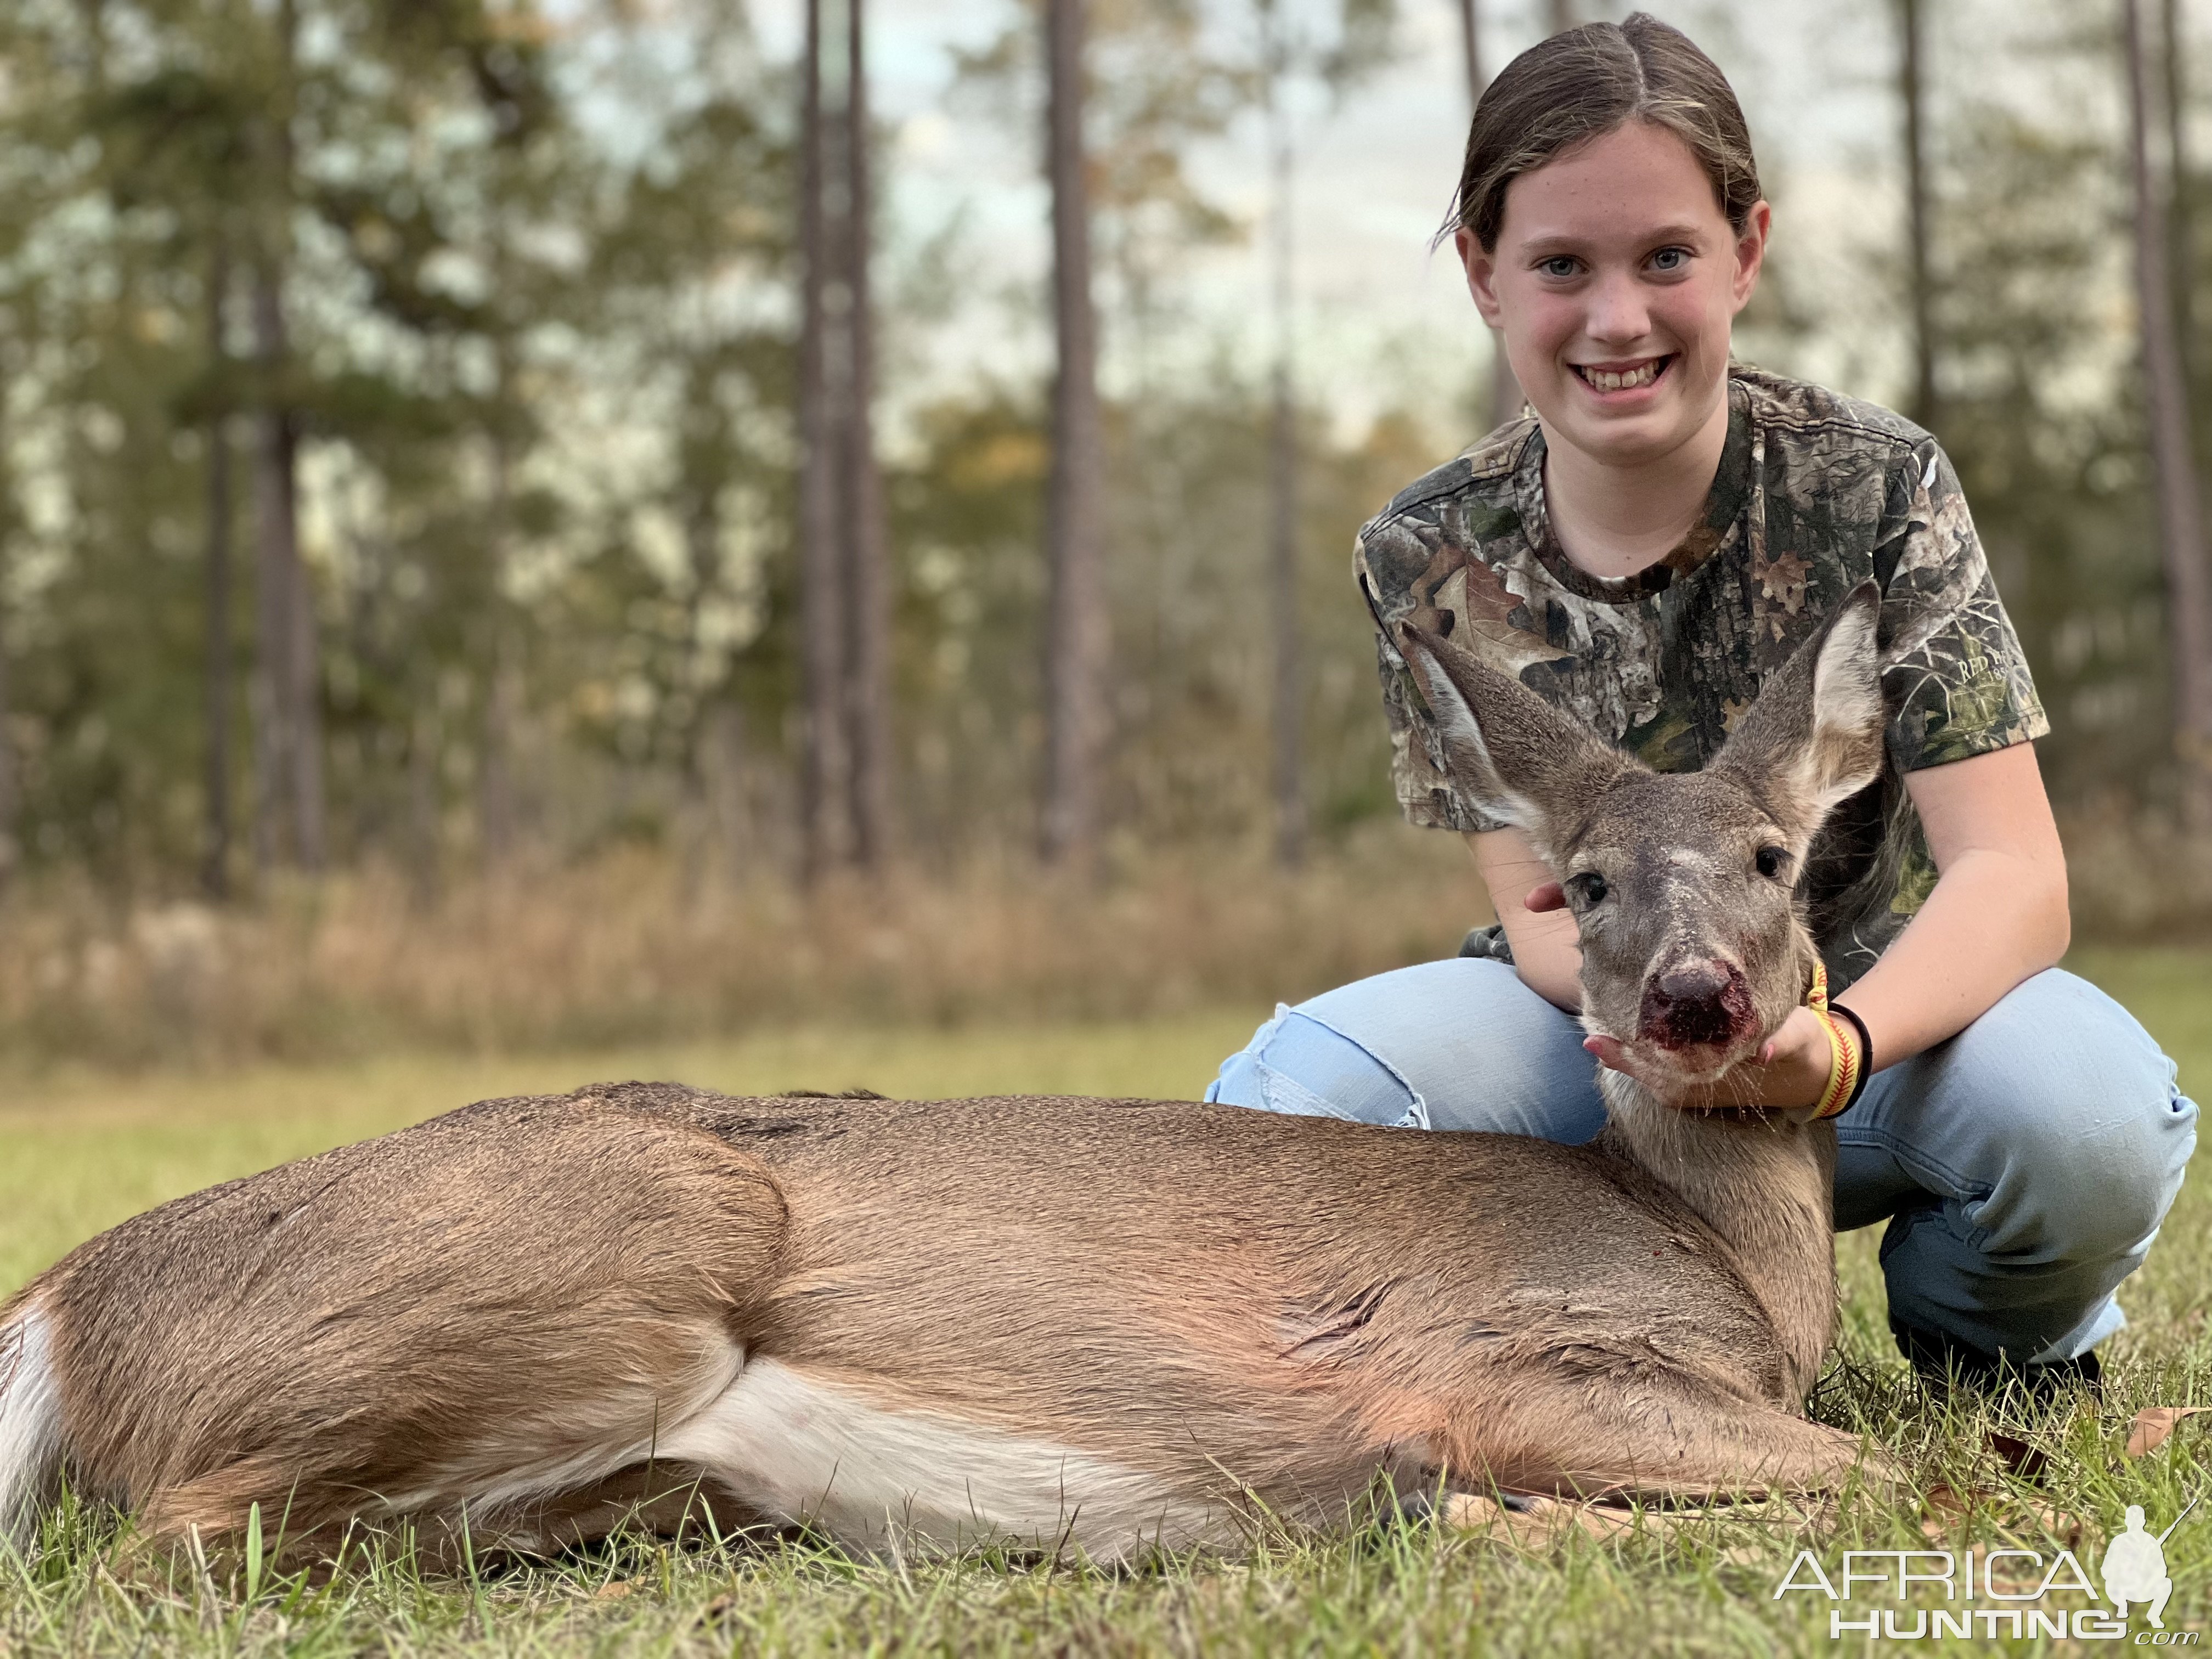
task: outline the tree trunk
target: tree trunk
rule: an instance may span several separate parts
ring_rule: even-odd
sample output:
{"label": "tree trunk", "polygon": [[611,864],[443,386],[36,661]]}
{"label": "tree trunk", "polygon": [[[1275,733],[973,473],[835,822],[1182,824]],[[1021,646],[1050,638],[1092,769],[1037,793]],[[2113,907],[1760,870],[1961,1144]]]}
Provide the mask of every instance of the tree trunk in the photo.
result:
{"label": "tree trunk", "polygon": [[739,705],[727,699],[718,699],[706,708],[696,733],[692,766],[701,782],[701,798],[708,823],[707,840],[712,853],[705,873],[726,885],[744,881],[752,873],[748,860],[757,849],[748,784],[749,769],[744,713]]}
{"label": "tree trunk", "polygon": [[2187,143],[2187,93],[2186,35],[2179,0],[2161,0],[2164,111],[2169,185],[2167,198],[2170,205],[2168,283],[2174,307],[2177,349],[2185,378],[2194,386],[2198,363],[2193,295],[2196,246]]}
{"label": "tree trunk", "polygon": [[14,744],[9,647],[9,599],[13,533],[18,523],[12,476],[6,459],[5,429],[0,427],[0,896],[3,896],[19,866],[21,854],[22,787],[19,757]]}
{"label": "tree trunk", "polygon": [[487,610],[490,622],[489,669],[483,702],[477,799],[479,856],[486,874],[498,875],[511,860],[518,835],[513,754],[522,703],[520,646],[503,586],[513,541],[512,463],[507,423],[514,378],[508,343],[503,335],[494,341],[495,392],[489,438],[490,507],[487,554],[490,564]]}
{"label": "tree trunk", "polygon": [[1103,576],[1103,431],[1096,384],[1097,322],[1091,292],[1091,260],[1084,125],[1085,0],[1046,0],[1045,25],[1048,88],[1047,161],[1052,196],[1053,282],[1057,357],[1052,411],[1053,445],[1047,513],[1048,586],[1045,672],[1048,720],[1041,849],[1048,860],[1084,860],[1094,851],[1098,830],[1099,769],[1106,737],[1106,676],[1109,641]]}
{"label": "tree trunk", "polygon": [[210,359],[217,374],[217,404],[207,424],[204,709],[204,803],[206,817],[201,885],[208,898],[220,902],[229,896],[228,869],[231,833],[230,750],[232,693],[231,594],[231,452],[228,418],[219,380],[225,360],[224,308],[229,281],[228,249],[219,237],[210,254],[207,326]]}
{"label": "tree trunk", "polygon": [[9,658],[8,654],[6,587],[9,561],[5,524],[0,524],[0,893],[4,893],[15,872],[20,855],[21,784],[12,735]]}
{"label": "tree trunk", "polygon": [[[256,878],[264,878],[277,866],[283,851],[282,824],[286,748],[274,688],[276,681],[266,643],[269,638],[268,575],[260,566],[257,538],[255,627],[256,652],[247,678],[246,694],[252,744],[252,855]],[[257,456],[255,496],[259,494]]]}
{"label": "tree trunk", "polygon": [[845,720],[854,859],[865,868],[878,867],[886,855],[890,835],[891,749],[890,725],[888,538],[882,483],[872,441],[873,337],[870,270],[872,228],[863,0],[848,0],[847,89],[842,149],[848,182],[843,244],[847,297],[847,384],[842,402],[844,526],[846,628],[844,647]]}
{"label": "tree trunk", "polygon": [[297,531],[297,439],[288,421],[282,460],[285,538],[290,556],[291,641],[289,661],[294,749],[294,827],[299,866],[308,873],[321,873],[327,863],[325,787],[321,726],[319,624],[315,614],[313,586],[300,557]]}
{"label": "tree trunk", "polygon": [[1932,431],[1939,419],[1935,374],[1935,337],[1929,246],[1930,230],[1925,125],[1924,20],[1923,0],[1897,0],[1899,37],[1899,91],[1903,120],[1904,169],[1907,199],[1908,264],[1914,373],[1911,419]]}
{"label": "tree trunk", "polygon": [[2208,568],[2186,384],[2181,372],[2168,270],[2164,205],[2152,177],[2149,161],[2148,74],[2138,0],[2123,0],[2135,217],[2135,260],[2148,408],[2166,577],[2177,755],[2181,767],[2181,795],[2185,818],[2194,830],[2212,832],[2212,571]]}
{"label": "tree trunk", "polygon": [[[440,775],[443,743],[442,726],[434,705],[417,708],[412,720],[408,755],[408,838],[410,848],[409,882],[410,899],[416,909],[425,914],[435,908],[440,896],[441,875]],[[427,694],[434,701],[434,688]]]}
{"label": "tree trunk", "polygon": [[1281,85],[1285,67],[1275,0],[1261,0],[1265,102],[1273,186],[1271,254],[1274,343],[1269,447],[1270,540],[1268,570],[1273,666],[1272,781],[1275,808],[1275,851],[1279,864],[1293,868],[1303,860],[1306,826],[1302,770],[1303,689],[1299,625],[1297,459],[1293,364],[1295,246],[1292,208],[1295,158]]}
{"label": "tree trunk", "polygon": [[1483,72],[1480,39],[1479,0],[1459,0],[1459,11],[1462,23],[1464,64],[1471,106],[1480,100],[1480,94],[1486,83],[1486,77]]}
{"label": "tree trunk", "polygon": [[319,644],[312,592],[300,561],[297,512],[297,423],[288,382],[290,369],[284,295],[289,259],[295,160],[290,131],[298,21],[294,0],[281,0],[276,18],[280,80],[265,125],[265,191],[254,270],[253,321],[260,388],[254,475],[259,594],[258,611],[271,773],[263,791],[263,811],[274,816],[258,837],[273,855],[281,842],[278,827],[289,832],[292,860],[307,872],[319,872],[325,862],[325,810],[320,733]]}
{"label": "tree trunk", "polygon": [[280,302],[265,262],[257,261],[253,274],[252,307],[257,362],[262,386],[253,422],[252,477],[256,558],[256,650],[252,702],[256,720],[257,781],[256,861],[266,870],[285,862],[297,853],[288,828],[287,811],[294,799],[295,756],[299,743],[289,690],[295,681],[290,659],[294,641],[292,588],[296,577],[292,506],[291,442],[287,414],[276,402],[275,380],[282,348]]}
{"label": "tree trunk", "polygon": [[[1486,427],[1492,429],[1517,416],[1523,404],[1523,395],[1507,356],[1501,331],[1491,330],[1492,350]],[[1480,44],[1481,27],[1478,0],[1459,0],[1465,64],[1471,112],[1479,103],[1487,83]]]}
{"label": "tree trunk", "polygon": [[[702,896],[722,851],[714,788],[716,760],[709,738],[724,698],[708,679],[703,619],[720,572],[720,521],[710,481],[686,477],[682,493],[682,524],[690,582],[684,603],[685,659],[682,677],[697,691],[681,768],[682,811],[678,839],[681,892],[689,904]],[[686,392],[687,398],[713,394],[696,364]]]}
{"label": "tree trunk", "polygon": [[325,852],[319,725],[318,644],[311,592],[300,560],[297,523],[296,431],[282,386],[288,355],[283,311],[282,274],[272,260],[264,259],[255,271],[254,310],[257,349],[264,378],[263,406],[257,414],[254,477],[260,642],[272,744],[270,786],[264,790],[264,808],[278,815],[267,837],[272,850],[289,835],[291,861],[309,872],[322,869]]}
{"label": "tree trunk", "polygon": [[497,876],[511,863],[518,836],[518,816],[514,774],[514,750],[523,699],[518,644],[514,629],[503,615],[495,615],[491,668],[485,690],[483,727],[483,748],[477,801],[480,854],[485,873]]}
{"label": "tree trunk", "polygon": [[823,103],[822,0],[807,0],[802,94],[800,246],[803,269],[798,402],[802,453],[799,491],[802,716],[800,798],[802,875],[811,883],[841,860],[846,845],[842,809],[847,774],[842,713],[842,595],[836,523],[835,430],[828,375],[829,228],[825,210],[829,133]]}

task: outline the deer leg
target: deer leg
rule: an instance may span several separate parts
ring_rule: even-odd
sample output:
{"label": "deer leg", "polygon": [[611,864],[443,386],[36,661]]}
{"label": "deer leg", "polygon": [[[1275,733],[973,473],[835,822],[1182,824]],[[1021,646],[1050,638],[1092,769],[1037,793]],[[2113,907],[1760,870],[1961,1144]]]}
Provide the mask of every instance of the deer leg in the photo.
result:
{"label": "deer leg", "polygon": [[[496,1548],[503,1519],[520,1516],[520,1536],[534,1536],[533,1505],[588,1492],[624,1470],[653,1462],[658,1444],[729,1385],[745,1363],[743,1310],[761,1295],[782,1242],[781,1194],[759,1162],[690,1128],[612,1111],[560,1113],[483,1151],[473,1169],[456,1154],[321,1221],[312,1208],[299,1219],[264,1307],[217,1319],[188,1380],[211,1403],[200,1423],[154,1422],[145,1440],[171,1451],[164,1467],[133,1470],[126,1455],[112,1483],[138,1504],[155,1537],[237,1533],[258,1506],[265,1534],[320,1548],[351,1520],[375,1527],[410,1522]],[[374,1254],[355,1248],[355,1234],[405,1243]]]}
{"label": "deer leg", "polygon": [[623,1529],[660,1538],[724,1536],[762,1524],[763,1518],[724,1486],[695,1467],[670,1463],[650,1463],[626,1469],[592,1485],[520,1504],[484,1516],[483,1530],[500,1548],[520,1554],[548,1555],[595,1542]]}
{"label": "deer leg", "polygon": [[1581,1496],[1753,1497],[1833,1491],[1858,1467],[1876,1480],[1893,1478],[1894,1471],[1879,1453],[1865,1451],[1856,1437],[1759,1402],[1685,1387],[1629,1389],[1600,1397],[1604,1383],[1561,1378],[1519,1391],[1508,1413],[1491,1417],[1469,1436],[1470,1464],[1504,1490]]}

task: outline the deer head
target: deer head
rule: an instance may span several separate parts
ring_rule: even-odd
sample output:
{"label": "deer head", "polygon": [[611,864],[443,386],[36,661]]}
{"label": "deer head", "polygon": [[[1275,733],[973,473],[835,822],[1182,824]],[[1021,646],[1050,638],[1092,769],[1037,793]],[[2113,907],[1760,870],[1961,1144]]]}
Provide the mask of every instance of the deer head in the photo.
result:
{"label": "deer head", "polygon": [[1407,622],[1399,629],[1402,652],[1424,688],[1454,778],[1488,812],[1525,830],[1559,878],[1580,931],[1585,1024],[1686,1082],[1712,1079],[1753,1053],[1805,996],[1815,956],[1795,896],[1812,838],[1832,808],[1878,776],[1885,720],[1875,650],[1879,589],[1863,584],[1767,682],[1717,755],[1698,773],[1658,775],[1445,637]]}

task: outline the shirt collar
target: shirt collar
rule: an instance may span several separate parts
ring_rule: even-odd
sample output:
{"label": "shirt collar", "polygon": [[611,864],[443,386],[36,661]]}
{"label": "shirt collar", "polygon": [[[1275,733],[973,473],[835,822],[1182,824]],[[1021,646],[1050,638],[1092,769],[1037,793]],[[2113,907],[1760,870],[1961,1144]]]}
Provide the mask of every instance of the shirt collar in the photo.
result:
{"label": "shirt collar", "polygon": [[1742,537],[1745,511],[1765,484],[1753,463],[1757,436],[1749,386],[1732,371],[1728,384],[1729,421],[1723,454],[1702,519],[1670,553],[1630,577],[1614,580],[1591,575],[1568,560],[1552,532],[1544,499],[1543,464],[1547,450],[1540,423],[1531,421],[1529,434],[1514,467],[1513,490],[1522,532],[1533,555],[1563,587],[1583,597],[1614,605],[1636,604],[1662,592]]}

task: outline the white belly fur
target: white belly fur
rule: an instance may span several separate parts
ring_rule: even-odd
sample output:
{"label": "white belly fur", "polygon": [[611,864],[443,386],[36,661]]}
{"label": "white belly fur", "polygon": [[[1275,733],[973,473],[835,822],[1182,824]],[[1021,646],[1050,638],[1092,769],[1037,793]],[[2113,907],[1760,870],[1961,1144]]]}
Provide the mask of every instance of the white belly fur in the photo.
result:
{"label": "white belly fur", "polygon": [[885,1410],[769,1358],[748,1360],[738,1378],[710,1404],[661,1439],[656,1455],[709,1470],[744,1500],[775,1518],[814,1525],[846,1543],[872,1550],[914,1546],[947,1550],[994,1539],[1049,1549],[1066,1542],[1097,1560],[1121,1560],[1148,1548],[1234,1544],[1241,1536],[1228,1506],[1092,1455],[931,1413]]}
{"label": "white belly fur", "polygon": [[46,1315],[33,1304],[0,1330],[0,1542],[26,1546],[34,1533],[37,1504],[47,1496],[60,1461],[63,1439],[60,1402],[50,1356]]}

